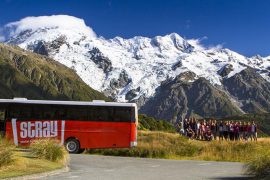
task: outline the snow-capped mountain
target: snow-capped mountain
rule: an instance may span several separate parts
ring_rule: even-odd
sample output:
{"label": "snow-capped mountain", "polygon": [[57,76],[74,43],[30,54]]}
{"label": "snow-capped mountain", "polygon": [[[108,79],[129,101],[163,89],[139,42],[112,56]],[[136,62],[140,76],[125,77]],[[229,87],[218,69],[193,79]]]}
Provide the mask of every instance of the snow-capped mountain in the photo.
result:
{"label": "snow-capped mountain", "polygon": [[4,28],[6,36],[6,43],[17,45],[24,49],[48,56],[73,69],[81,77],[83,81],[96,90],[101,91],[119,101],[132,101],[142,98],[146,99],[152,97],[156,93],[156,89],[161,86],[162,82],[175,78],[180,74],[187,72],[191,72],[195,74],[194,78],[187,80],[191,82],[202,77],[206,79],[215,87],[223,89],[223,81],[234,76],[248,67],[255,69],[264,79],[270,82],[270,57],[246,57],[228,49],[224,49],[219,47],[206,48],[201,45],[198,40],[188,40],[175,33],[163,36],[158,36],[151,38],[137,36],[130,39],[125,39],[120,37],[116,37],[112,39],[107,39],[97,36],[92,29],[85,24],[83,20],[78,18],[64,15],[59,15],[55,16],[28,17],[16,22],[9,23]]}

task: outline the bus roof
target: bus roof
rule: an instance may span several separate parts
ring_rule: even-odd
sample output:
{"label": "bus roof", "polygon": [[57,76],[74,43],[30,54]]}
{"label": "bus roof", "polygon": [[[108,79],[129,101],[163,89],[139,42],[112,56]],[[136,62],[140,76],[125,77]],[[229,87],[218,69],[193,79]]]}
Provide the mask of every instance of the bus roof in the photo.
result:
{"label": "bus roof", "polygon": [[130,107],[134,107],[137,105],[134,103],[127,103],[111,102],[107,102],[99,100],[95,100],[91,102],[85,101],[62,101],[44,100],[29,100],[25,98],[16,98],[12,99],[0,99],[0,105],[7,104],[38,104],[57,105],[71,105],[90,106],[111,106]]}

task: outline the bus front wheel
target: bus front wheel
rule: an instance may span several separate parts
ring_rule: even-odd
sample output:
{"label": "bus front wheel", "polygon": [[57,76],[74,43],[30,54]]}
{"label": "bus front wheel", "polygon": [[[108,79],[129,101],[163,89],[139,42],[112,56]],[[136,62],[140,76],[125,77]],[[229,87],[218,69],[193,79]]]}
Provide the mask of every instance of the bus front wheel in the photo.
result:
{"label": "bus front wheel", "polygon": [[69,139],[65,142],[65,146],[66,150],[70,153],[75,154],[79,153],[80,149],[80,144],[78,140],[74,138],[71,138]]}

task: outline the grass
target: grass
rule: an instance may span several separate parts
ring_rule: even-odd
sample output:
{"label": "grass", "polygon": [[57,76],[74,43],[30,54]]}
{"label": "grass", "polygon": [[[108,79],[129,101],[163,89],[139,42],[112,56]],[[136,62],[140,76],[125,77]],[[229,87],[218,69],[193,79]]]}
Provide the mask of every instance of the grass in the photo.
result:
{"label": "grass", "polygon": [[268,149],[267,149],[262,152],[264,153],[256,154],[255,153],[255,157],[252,158],[247,164],[246,169],[246,173],[249,174],[257,176],[255,177],[261,179],[265,178],[266,179],[270,179],[270,150]]}
{"label": "grass", "polygon": [[89,149],[87,153],[91,153],[107,155],[124,156],[137,157],[160,158],[171,158],[171,157],[176,155],[180,157],[183,156],[189,156],[193,155],[196,151],[198,151],[197,147],[191,143],[185,138],[173,133],[157,132],[154,133],[150,131],[149,132],[145,131],[139,131],[138,142],[138,147],[129,149]]}
{"label": "grass", "polygon": [[40,159],[44,159],[55,162],[62,162],[63,164],[67,164],[68,160],[67,157],[68,157],[67,153],[68,154],[64,147],[60,145],[60,142],[54,139],[50,139],[46,138],[48,139],[41,139],[37,141],[34,141],[30,146],[31,151],[34,156]]}
{"label": "grass", "polygon": [[63,168],[63,164],[58,162],[54,162],[42,159],[40,159],[33,157],[30,153],[26,152],[15,152],[14,155],[14,162],[8,166],[4,166],[0,168],[0,179],[5,178],[15,177],[19,176],[28,175],[50,171],[57,169]]}
{"label": "grass", "polygon": [[6,166],[10,164],[14,161],[13,152],[14,147],[11,143],[0,136],[0,168],[4,166]]}
{"label": "grass", "polygon": [[[4,162],[0,168],[0,179],[14,177],[39,173],[50,171],[62,168],[66,166],[68,162],[68,155],[64,148],[65,147],[60,146],[56,140],[51,140],[47,139],[35,141],[25,152],[20,149],[16,148],[10,144],[7,140],[0,139],[0,161],[2,157],[11,157],[6,160],[2,162]],[[6,147],[10,150],[6,151],[1,151],[1,147]]]}
{"label": "grass", "polygon": [[239,142],[217,141],[213,141],[209,142],[205,141],[190,140],[178,134],[174,133],[157,132],[145,131],[139,131],[138,136],[138,146],[134,148],[128,149],[91,149],[86,152],[90,153],[108,155],[120,156],[143,157],[154,158],[177,159],[205,160],[212,161],[219,161],[242,162],[247,162],[251,161],[254,154],[263,154],[266,149],[270,149],[270,140],[266,138],[261,139],[257,142]]}

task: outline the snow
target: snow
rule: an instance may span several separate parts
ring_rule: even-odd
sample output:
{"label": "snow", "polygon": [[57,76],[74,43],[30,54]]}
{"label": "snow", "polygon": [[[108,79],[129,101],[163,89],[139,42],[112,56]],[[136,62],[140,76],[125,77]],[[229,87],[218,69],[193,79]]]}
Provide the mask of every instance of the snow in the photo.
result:
{"label": "snow", "polygon": [[[214,85],[222,86],[222,77],[217,73],[220,69],[229,64],[233,67],[233,71],[225,78],[229,78],[240,72],[248,66],[262,70],[261,74],[266,80],[270,81],[269,73],[270,63],[270,57],[254,57],[248,58],[228,49],[224,49],[220,45],[213,47],[207,48],[200,44],[201,40],[195,39],[186,40],[176,33],[172,33],[164,36],[158,36],[151,38],[138,36],[128,39],[124,39],[120,37],[116,37],[112,39],[106,39],[102,37],[97,37],[94,32],[90,27],[86,26],[83,20],[78,18],[64,15],[53,16],[28,17],[16,22],[10,23],[6,25],[7,29],[11,29],[9,35],[14,39],[11,42],[16,44],[25,49],[29,49],[29,46],[34,46],[37,42],[42,41],[50,43],[61,36],[66,36],[66,43],[61,46],[58,51],[51,49],[49,56],[70,68],[74,69],[84,82],[93,88],[99,91],[105,91],[111,87],[110,82],[119,78],[119,74],[124,70],[132,81],[128,84],[115,90],[117,100],[121,102],[126,102],[125,96],[130,90],[140,88],[135,99],[141,96],[150,97],[154,95],[156,89],[161,83],[169,78],[173,78],[182,73],[188,71],[192,71],[199,77],[204,77]],[[106,73],[94,63],[90,57],[89,52],[94,47],[99,49],[103,55],[111,61],[113,70],[110,72]],[[32,32],[25,36],[19,34],[27,29]],[[181,64],[181,67],[173,68],[175,64]]]}
{"label": "snow", "polygon": [[4,27],[12,29],[11,30],[10,36],[15,36],[22,32],[26,30],[30,30],[35,31],[41,28],[49,28],[47,29],[54,28],[61,28],[62,30],[67,29],[71,30],[78,31],[78,27],[80,28],[80,32],[91,37],[96,37],[96,35],[94,31],[90,27],[86,26],[84,20],[72,16],[64,15],[54,15],[50,16],[29,17],[24,18],[19,21],[9,23]]}

